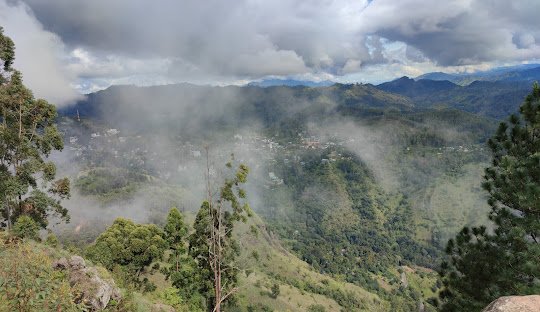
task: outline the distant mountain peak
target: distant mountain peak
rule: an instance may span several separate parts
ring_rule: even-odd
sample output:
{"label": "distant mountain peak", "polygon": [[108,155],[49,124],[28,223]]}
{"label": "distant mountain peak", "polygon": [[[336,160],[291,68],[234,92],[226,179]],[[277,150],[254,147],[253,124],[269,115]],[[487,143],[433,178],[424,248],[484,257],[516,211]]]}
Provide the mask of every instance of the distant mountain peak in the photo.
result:
{"label": "distant mountain peak", "polygon": [[499,67],[484,71],[480,71],[472,73],[462,73],[454,74],[439,72],[426,73],[415,78],[416,81],[426,79],[439,81],[443,80],[447,80],[460,85],[467,85],[475,81],[536,81],[540,80],[540,64],[519,64],[521,65],[511,66]]}
{"label": "distant mountain peak", "polygon": [[433,92],[449,90],[458,87],[457,85],[449,81],[443,81],[422,79],[416,80],[406,76],[403,76],[392,81],[380,84],[376,88],[389,92],[401,94],[407,96],[415,96],[421,94],[428,94]]}
{"label": "distant mountain peak", "polygon": [[267,87],[278,86],[287,86],[292,87],[296,86],[317,87],[321,87],[330,86],[336,83],[328,80],[322,81],[295,80],[293,79],[264,79],[260,81],[254,81],[247,84],[247,86]]}

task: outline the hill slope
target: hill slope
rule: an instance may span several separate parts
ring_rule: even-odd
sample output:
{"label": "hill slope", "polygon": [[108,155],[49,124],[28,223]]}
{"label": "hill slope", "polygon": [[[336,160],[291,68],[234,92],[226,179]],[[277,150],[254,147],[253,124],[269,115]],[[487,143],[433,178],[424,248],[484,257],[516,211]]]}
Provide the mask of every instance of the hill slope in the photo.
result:
{"label": "hill slope", "polygon": [[458,86],[448,81],[420,80],[415,80],[405,77],[396,80],[378,85],[377,87],[385,91],[390,92],[408,97],[419,108],[431,108],[444,107],[457,109],[487,117],[499,119],[503,119],[509,115],[517,112],[520,105],[531,88],[532,82],[528,81],[475,81],[465,86]]}

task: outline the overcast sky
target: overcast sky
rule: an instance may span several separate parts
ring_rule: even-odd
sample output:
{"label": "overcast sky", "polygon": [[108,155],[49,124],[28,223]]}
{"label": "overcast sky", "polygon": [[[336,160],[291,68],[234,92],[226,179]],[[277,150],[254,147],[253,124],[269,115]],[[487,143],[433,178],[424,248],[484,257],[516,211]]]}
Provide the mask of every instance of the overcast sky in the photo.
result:
{"label": "overcast sky", "polygon": [[304,0],[203,0],[0,0],[0,24],[15,42],[17,49],[15,66],[23,72],[26,82],[37,94],[61,105],[68,104],[77,98],[79,92],[86,93],[116,84],[132,83],[146,85],[182,82],[209,84],[238,84],[266,77],[285,77],[301,79],[375,83],[406,75],[414,77],[429,71],[462,72],[527,62],[537,62],[540,57],[540,0],[448,0],[444,1],[422,0]]}

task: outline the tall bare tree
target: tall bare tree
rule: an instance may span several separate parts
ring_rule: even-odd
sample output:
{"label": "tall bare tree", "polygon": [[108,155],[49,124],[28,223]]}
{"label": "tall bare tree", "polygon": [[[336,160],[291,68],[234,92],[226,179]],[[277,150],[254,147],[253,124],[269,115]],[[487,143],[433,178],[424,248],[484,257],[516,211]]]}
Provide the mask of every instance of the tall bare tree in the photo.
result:
{"label": "tall bare tree", "polygon": [[244,164],[239,164],[235,171],[233,167],[234,157],[225,165],[229,172],[225,174],[224,182],[219,189],[213,189],[208,148],[206,148],[206,156],[207,164],[206,168],[207,198],[203,203],[197,215],[194,226],[195,231],[190,238],[190,253],[197,261],[201,271],[208,276],[211,283],[206,286],[206,291],[212,294],[213,307],[212,311],[220,312],[222,304],[237,291],[237,277],[239,270],[234,264],[234,260],[239,254],[239,247],[233,237],[234,224],[238,222],[246,222],[248,217],[252,216],[252,211],[246,201],[246,192],[241,186],[246,183],[249,170]]}

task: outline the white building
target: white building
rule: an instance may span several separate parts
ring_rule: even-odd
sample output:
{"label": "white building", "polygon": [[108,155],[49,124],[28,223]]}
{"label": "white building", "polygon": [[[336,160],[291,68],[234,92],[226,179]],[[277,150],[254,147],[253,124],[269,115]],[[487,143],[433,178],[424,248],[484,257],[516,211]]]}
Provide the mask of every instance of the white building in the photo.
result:
{"label": "white building", "polygon": [[109,129],[106,131],[107,135],[111,136],[116,135],[119,133],[119,130],[112,128],[110,129]]}

